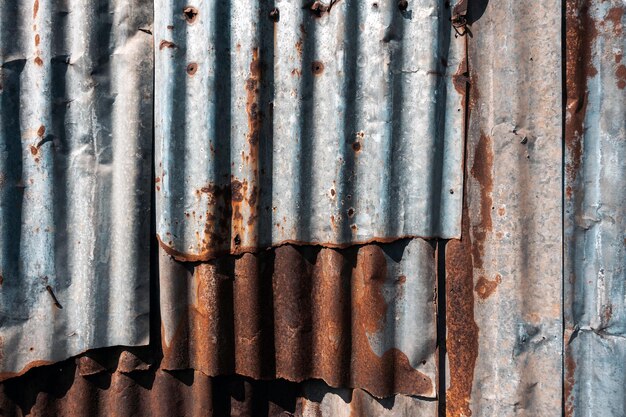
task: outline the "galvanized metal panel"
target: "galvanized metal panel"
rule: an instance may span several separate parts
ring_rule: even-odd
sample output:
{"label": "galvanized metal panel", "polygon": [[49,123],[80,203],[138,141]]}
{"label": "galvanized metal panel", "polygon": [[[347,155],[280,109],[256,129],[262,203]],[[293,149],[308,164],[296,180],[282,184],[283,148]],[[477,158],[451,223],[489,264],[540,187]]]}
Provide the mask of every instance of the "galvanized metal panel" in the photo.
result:
{"label": "galvanized metal panel", "polygon": [[194,266],[179,264],[162,251],[160,279],[161,314],[164,350],[162,368],[168,370],[195,369],[211,376],[235,373],[256,378],[283,378],[294,382],[319,377],[332,386],[362,388],[380,398],[398,393],[434,398],[436,391],[436,375],[435,263],[433,246],[426,241],[415,239],[380,245],[375,244],[341,250],[328,248],[284,246],[262,253],[227,257]]}
{"label": "galvanized metal panel", "polygon": [[562,395],[562,256],[561,191],[562,148],[561,25],[561,3],[555,0],[532,2],[508,0],[497,2],[469,2],[473,37],[469,38],[469,129],[467,134],[465,207],[461,240],[449,241],[446,252],[447,342],[449,377],[446,404],[448,416],[506,416],[514,415],[547,416],[560,414]]}
{"label": "galvanized metal panel", "polygon": [[156,89],[157,232],[163,247],[176,258],[189,261],[206,260],[225,253],[241,253],[288,242],[338,246],[411,236],[459,237],[462,188],[462,98],[451,80],[459,67],[463,41],[451,36],[450,8],[440,1],[408,2],[408,8],[402,11],[395,0],[368,1],[342,0],[327,9],[326,3],[289,0],[271,1],[159,0],[155,1]]}
{"label": "galvanized metal panel", "polygon": [[622,59],[626,45],[624,29],[626,7],[623,1],[592,1],[567,1],[567,90],[565,227],[566,327],[566,395],[565,414],[569,416],[622,416],[626,414],[626,344],[624,339],[626,328],[625,290],[626,272],[626,112],[626,63]]}
{"label": "galvanized metal panel", "polygon": [[98,416],[107,417],[138,416],[161,417],[181,416],[216,417],[230,416],[367,417],[435,417],[437,402],[399,395],[379,400],[362,390],[334,389],[317,380],[295,383],[282,380],[270,381],[256,381],[239,376],[209,377],[200,372],[191,370],[164,372],[155,362],[152,367],[145,363],[140,368],[128,368],[128,358],[136,358],[146,351],[117,351],[108,348],[97,355],[85,356],[35,370],[21,377],[0,384],[0,414],[6,417],[15,417],[28,414],[43,417]]}
{"label": "galvanized metal panel", "polygon": [[0,372],[3,379],[46,361],[57,361],[91,348],[103,346],[146,344],[148,333],[148,261],[152,111],[152,37],[138,29],[151,27],[152,2],[145,0],[122,1],[86,0],[49,2],[6,0],[0,3]]}

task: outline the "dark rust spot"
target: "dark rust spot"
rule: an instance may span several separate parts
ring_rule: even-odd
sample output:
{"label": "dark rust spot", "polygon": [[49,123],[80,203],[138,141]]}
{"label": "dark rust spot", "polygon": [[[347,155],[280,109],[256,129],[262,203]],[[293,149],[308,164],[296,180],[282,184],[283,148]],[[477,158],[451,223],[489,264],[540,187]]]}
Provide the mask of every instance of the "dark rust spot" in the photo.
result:
{"label": "dark rust spot", "polygon": [[162,40],[159,45],[159,50],[163,50],[165,48],[173,49],[177,47],[173,42],[165,40]]}
{"label": "dark rust spot", "polygon": [[197,9],[192,6],[188,6],[183,9],[183,15],[187,23],[191,24],[195,22],[199,13]]}
{"label": "dark rust spot", "polygon": [[38,129],[37,131],[37,135],[40,137],[43,137],[45,133],[45,126],[41,125]]}
{"label": "dark rust spot", "polygon": [[169,30],[173,30],[174,28],[174,26],[172,25],[168,25],[167,28]]}
{"label": "dark rust spot", "polygon": [[295,47],[297,52],[300,57],[302,56],[303,48],[303,43],[302,39],[297,39],[299,40],[295,43]]}
{"label": "dark rust spot", "polygon": [[237,233],[234,238],[234,242],[235,246],[239,246],[241,243],[241,239],[239,235]]}
{"label": "dark rust spot", "polygon": [[314,75],[319,75],[323,73],[324,69],[324,64],[320,61],[314,61],[311,66],[312,71]]}
{"label": "dark rust spot", "polygon": [[198,68],[198,64],[196,63],[189,63],[186,70],[188,75],[191,76],[192,76],[196,73]]}
{"label": "dark rust spot", "polygon": [[32,155],[37,155],[38,151],[38,148],[36,146],[32,146],[32,145],[28,148],[30,148],[30,151]]}
{"label": "dark rust spot", "polygon": [[3,275],[1,273],[0,275],[0,286],[2,286],[4,281]]}
{"label": "dark rust spot", "polygon": [[335,189],[331,189],[330,192],[330,193],[333,198],[336,194],[336,193]]}
{"label": "dark rust spot", "polygon": [[401,11],[406,11],[408,8],[408,1],[406,0],[399,0],[398,3],[398,9]]}
{"label": "dark rust spot", "polygon": [[613,26],[613,31],[614,35],[618,36],[622,36],[622,29],[623,29],[621,21],[624,14],[624,7],[612,7],[608,12],[604,20],[611,22]]}
{"label": "dark rust spot", "polygon": [[278,8],[274,8],[270,11],[269,16],[270,20],[271,20],[274,22],[278,22],[280,19],[280,12]]}
{"label": "dark rust spot", "polygon": [[41,35],[37,34],[35,36],[35,46],[39,46],[40,42],[40,36]]}
{"label": "dark rust spot", "polygon": [[34,60],[35,64],[39,66],[43,66],[43,62],[41,58],[38,55]]}
{"label": "dark rust spot", "polygon": [[501,282],[501,276],[498,274],[494,280],[489,280],[483,276],[479,278],[475,286],[475,290],[478,295],[482,300],[487,299],[490,295],[494,293],[498,286]]}
{"label": "dark rust spot", "polygon": [[360,152],[361,148],[361,146],[360,142],[357,141],[352,144],[353,151],[354,150],[356,152]]}
{"label": "dark rust spot", "polygon": [[350,218],[354,216],[355,211],[353,207],[349,208],[347,213]]}
{"label": "dark rust spot", "polygon": [[615,54],[615,63],[617,64],[621,63],[623,56],[623,54],[622,53],[619,53]]}
{"label": "dark rust spot", "polygon": [[231,183],[231,197],[233,202],[239,202],[243,201],[243,184],[239,181],[234,179]]}
{"label": "dark rust spot", "polygon": [[39,0],[35,0],[34,2],[33,9],[33,18],[34,20],[37,16],[39,8]]}

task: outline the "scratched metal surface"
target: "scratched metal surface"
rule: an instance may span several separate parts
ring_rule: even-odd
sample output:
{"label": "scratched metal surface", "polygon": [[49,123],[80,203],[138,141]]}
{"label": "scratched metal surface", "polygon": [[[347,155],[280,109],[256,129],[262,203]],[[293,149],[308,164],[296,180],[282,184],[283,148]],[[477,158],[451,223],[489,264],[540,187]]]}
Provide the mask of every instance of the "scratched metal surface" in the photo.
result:
{"label": "scratched metal surface", "polygon": [[363,390],[335,389],[318,380],[296,383],[282,380],[258,381],[239,376],[208,377],[200,371],[189,370],[166,372],[154,361],[145,356],[145,349],[126,350],[104,349],[96,354],[84,355],[53,365],[39,368],[25,375],[0,384],[0,415],[7,417],[30,415],[41,417],[68,417],[72,416],[107,417],[160,417],[183,416],[194,417],[255,416],[290,417],[435,417],[437,402],[408,396],[398,395],[383,399],[376,399]]}
{"label": "scratched metal surface", "polygon": [[[114,345],[146,344],[148,333],[149,232],[152,112],[152,37],[137,29],[151,27],[152,3],[146,0],[120,1],[109,0],[41,1],[3,0],[0,4],[0,376],[4,378],[49,361],[57,361],[91,348]],[[47,288],[56,296],[57,306]]]}
{"label": "scratched metal surface", "polygon": [[361,388],[378,397],[386,397],[395,393],[414,395],[433,399],[436,394],[436,370],[435,261],[433,244],[419,239],[407,239],[388,244],[374,244],[345,249],[336,249],[287,245],[257,254],[225,257],[195,266],[180,264],[161,250],[160,275],[161,323],[163,342],[163,370],[195,369],[211,376],[235,373],[258,379],[281,378],[296,382],[318,377],[334,387]]}
{"label": "scratched metal surface", "polygon": [[568,42],[567,59],[568,80],[567,89],[565,228],[566,330],[566,399],[565,416],[601,416],[613,417],[626,415],[626,310],[625,306],[626,256],[626,61],[622,58],[626,47],[625,16],[626,6],[623,1],[587,1],[567,1]]}
{"label": "scratched metal surface", "polygon": [[446,404],[450,416],[545,416],[560,415],[562,396],[562,174],[561,2],[554,0],[535,2],[506,0],[497,2],[470,1],[475,21],[472,26],[473,37],[469,38],[469,123],[466,166],[466,198],[461,241],[452,240],[446,245],[446,264],[448,381]]}
{"label": "scratched metal surface", "polygon": [[354,243],[410,237],[459,237],[462,190],[462,117],[461,96],[451,81],[460,64],[463,41],[451,36],[450,7],[437,0],[409,1],[407,10],[401,11],[396,0],[363,1],[341,0],[328,11],[312,10],[314,2],[295,0],[216,1],[155,0],[156,154],[157,231],[163,247],[180,260],[207,260],[225,253],[242,253],[287,242],[345,246]]}

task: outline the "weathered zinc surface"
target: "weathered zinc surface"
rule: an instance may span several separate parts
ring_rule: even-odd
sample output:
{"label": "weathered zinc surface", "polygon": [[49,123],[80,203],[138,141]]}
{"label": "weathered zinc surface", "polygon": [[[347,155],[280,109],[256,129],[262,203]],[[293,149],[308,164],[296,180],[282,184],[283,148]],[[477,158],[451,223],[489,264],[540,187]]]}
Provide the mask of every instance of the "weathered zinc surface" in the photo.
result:
{"label": "weathered zinc surface", "polygon": [[400,2],[395,0],[310,2],[292,0],[202,1],[155,0],[155,95],[157,230],[162,247],[181,261],[207,260],[221,254],[246,252],[288,242],[338,246],[407,237],[459,237],[462,190],[462,95],[453,87],[453,76],[459,68],[464,42],[452,36],[450,3],[436,0]]}
{"label": "weathered zinc surface", "polygon": [[446,403],[448,416],[509,416],[514,415],[547,416],[560,415],[562,360],[561,185],[562,153],[561,2],[554,0],[535,2],[507,0],[496,2],[469,1],[472,37],[468,40],[468,102],[469,124],[467,135],[465,191],[461,240],[451,240],[446,247],[447,343],[449,376]]}
{"label": "weathered zinc surface", "polygon": [[0,380],[45,362],[61,360],[88,349],[102,346],[144,344],[147,338],[148,320],[147,288],[149,280],[149,228],[152,113],[152,38],[142,31],[151,25],[152,5],[150,1],[32,1],[3,0],[0,4]]}
{"label": "weathered zinc surface", "polygon": [[626,316],[624,283],[626,279],[626,61],[622,59],[626,48],[626,6],[623,1],[571,1],[567,2],[567,81],[565,171],[565,252],[566,324],[564,341],[567,345],[565,381],[566,387],[565,416],[601,415],[609,417],[626,415]]}
{"label": "weathered zinc surface", "polygon": [[143,354],[147,353],[143,348],[131,350],[105,349],[49,366],[35,369],[25,375],[6,382],[0,386],[0,414],[4,417],[20,417],[26,415],[41,417],[76,416],[103,417],[160,417],[183,416],[189,417],[262,416],[284,417],[288,416],[307,417],[432,417],[436,415],[437,402],[408,396],[398,395],[384,399],[376,399],[363,390],[335,389],[317,380],[295,383],[283,380],[257,381],[239,376],[210,377],[198,371],[184,370],[173,372],[160,369],[158,363]]}
{"label": "weathered zinc surface", "polygon": [[434,398],[436,394],[436,311],[435,261],[433,244],[419,239],[408,239],[389,244],[374,244],[346,249],[336,249],[285,245],[262,253],[227,257],[194,266],[184,265],[172,260],[164,251],[161,256],[160,289],[164,355],[162,368],[168,370],[195,369],[212,376],[235,373],[259,379],[282,378],[295,382],[317,377],[336,387],[364,389],[379,398],[398,393]]}

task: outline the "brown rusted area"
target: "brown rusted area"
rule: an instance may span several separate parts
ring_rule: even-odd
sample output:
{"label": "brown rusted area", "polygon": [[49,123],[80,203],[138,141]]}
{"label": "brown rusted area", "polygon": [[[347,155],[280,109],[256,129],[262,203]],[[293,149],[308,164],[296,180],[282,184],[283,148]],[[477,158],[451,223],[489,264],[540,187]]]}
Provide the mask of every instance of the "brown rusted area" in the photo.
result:
{"label": "brown rusted area", "polygon": [[36,360],[31,362],[26,365],[20,370],[16,372],[0,372],[0,383],[9,379],[19,377],[25,374],[32,369],[52,364],[51,361],[40,360]]}
{"label": "brown rusted area", "polygon": [[188,6],[183,9],[183,15],[188,24],[192,24],[196,21],[198,14],[199,14],[198,9],[192,6]]}
{"label": "brown rusted area", "polygon": [[275,8],[272,9],[269,14],[269,19],[274,22],[278,22],[280,19],[280,13],[279,9],[275,7]]}
{"label": "brown rusted area", "polygon": [[472,227],[473,239],[472,254],[474,266],[479,269],[483,267],[483,263],[482,259],[484,248],[484,243],[488,233],[492,230],[492,219],[491,215],[493,200],[492,201],[493,179],[493,158],[494,158],[492,141],[490,137],[481,132],[480,138],[475,148],[473,164],[470,172],[480,185],[480,223]]}
{"label": "brown rusted area", "polygon": [[586,0],[566,0],[565,24],[566,28],[566,51],[565,55],[566,74],[565,78],[566,98],[566,119],[565,126],[566,162],[565,169],[567,182],[571,187],[575,183],[582,159],[584,125],[587,103],[587,81],[596,75],[597,71],[592,62],[593,44],[598,33],[595,22],[590,13],[590,2]]}
{"label": "brown rusted area", "polygon": [[38,151],[37,147],[31,145],[29,146],[30,152],[33,156],[36,155],[37,155]]}
{"label": "brown rusted area", "polygon": [[43,60],[38,56],[34,58],[34,60],[35,64],[39,66],[43,66]]}
{"label": "brown rusted area", "polygon": [[33,19],[36,19],[39,9],[39,0],[35,0],[34,2],[33,9]]}
{"label": "brown rusted area", "polygon": [[320,61],[313,61],[311,65],[311,69],[314,75],[320,75],[323,73],[324,69],[324,64]]}
{"label": "brown rusted area", "polygon": [[357,153],[361,151],[361,146],[360,142],[357,141],[352,144],[352,149]]}
{"label": "brown rusted area", "polygon": [[615,63],[617,64],[621,63],[623,56],[623,54],[621,53],[616,53],[615,56]]}
{"label": "brown rusted area", "polygon": [[568,346],[569,338],[567,333],[564,338],[565,352],[564,364],[565,368],[564,373],[565,373],[563,382],[564,408],[563,412],[565,417],[570,417],[574,416],[574,410],[575,404],[573,394],[574,394],[575,378],[576,363],[574,359],[574,356],[571,351],[571,347]]}
{"label": "brown rusted area", "polygon": [[623,29],[622,20],[624,13],[624,7],[612,7],[607,13],[605,17],[605,22],[611,22],[612,24],[613,34],[616,36],[621,36]]}
{"label": "brown rusted area", "polygon": [[164,50],[162,49],[167,48],[172,49],[177,48],[177,45],[174,43],[170,41],[166,40],[161,40],[160,44],[159,45],[159,50]]}
{"label": "brown rusted area", "polygon": [[36,34],[34,38],[35,46],[39,46],[40,42],[40,35],[38,34]]}
{"label": "brown rusted area", "polygon": [[470,403],[475,366],[478,354],[478,345],[479,329],[474,319],[474,292],[472,252],[472,242],[470,236],[470,220],[468,216],[468,208],[464,206],[462,224],[462,236],[461,240],[454,239],[448,242],[446,249],[446,323],[447,327],[446,348],[448,355],[449,373],[450,377],[448,389],[446,393],[446,416],[451,417],[471,416]]}
{"label": "brown rusted area", "polygon": [[497,273],[495,280],[490,280],[483,276],[480,276],[475,286],[475,291],[480,298],[484,300],[490,297],[496,290],[498,286],[501,282],[501,276]]}
{"label": "brown rusted area", "polygon": [[197,71],[198,67],[198,64],[196,63],[189,63],[187,66],[186,71],[189,76],[193,76]]}
{"label": "brown rusted area", "polygon": [[330,13],[333,7],[339,0],[330,0],[328,4],[325,3],[319,0],[315,0],[310,6],[309,9],[313,15],[318,18],[322,17],[326,14]]}
{"label": "brown rusted area", "polygon": [[38,129],[37,131],[37,135],[40,137],[43,137],[45,133],[45,126],[41,125]]}
{"label": "brown rusted area", "polygon": [[408,8],[408,0],[399,0],[397,4],[400,11],[406,11]]}
{"label": "brown rusted area", "polygon": [[163,368],[174,370],[192,367],[208,375],[233,372],[255,378],[283,378],[294,382],[319,377],[333,386],[360,387],[379,397],[385,397],[397,392],[413,395],[434,395],[434,385],[430,378],[411,366],[406,355],[395,348],[388,348],[379,356],[372,348],[370,340],[389,326],[395,326],[394,315],[390,312],[383,292],[401,297],[409,276],[390,274],[383,250],[378,244],[359,248],[350,248],[343,251],[305,247],[284,246],[270,251],[226,257],[195,267],[191,282],[185,269],[175,263],[182,276],[166,275],[180,285],[181,290],[194,295],[187,297],[187,308],[177,307],[179,321],[171,340],[165,340]]}

